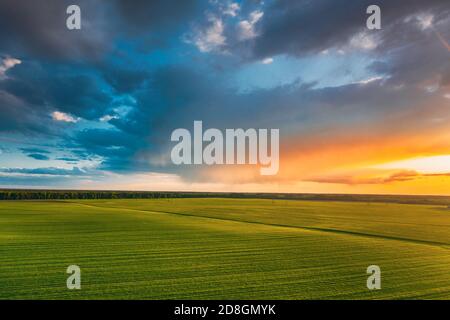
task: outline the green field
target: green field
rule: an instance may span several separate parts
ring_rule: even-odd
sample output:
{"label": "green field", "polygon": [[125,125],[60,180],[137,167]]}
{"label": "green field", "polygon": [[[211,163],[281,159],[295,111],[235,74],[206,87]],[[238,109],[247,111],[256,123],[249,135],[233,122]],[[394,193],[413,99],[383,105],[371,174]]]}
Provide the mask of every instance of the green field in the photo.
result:
{"label": "green field", "polygon": [[[450,299],[450,209],[443,205],[429,205],[382,203],[241,199],[209,199],[21,201],[0,201],[0,299],[107,299],[402,299]],[[382,290],[368,290],[366,286],[366,267],[374,264],[380,266],[382,274]],[[73,264],[81,266],[82,290],[70,290],[66,289],[66,267]]]}

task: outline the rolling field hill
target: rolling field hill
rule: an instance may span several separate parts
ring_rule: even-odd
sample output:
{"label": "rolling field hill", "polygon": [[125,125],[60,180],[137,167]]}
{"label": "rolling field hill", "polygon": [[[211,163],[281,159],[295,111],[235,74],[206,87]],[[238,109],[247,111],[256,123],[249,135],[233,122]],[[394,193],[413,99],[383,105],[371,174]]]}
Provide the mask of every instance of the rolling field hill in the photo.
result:
{"label": "rolling field hill", "polygon": [[[450,299],[450,209],[445,205],[426,205],[387,203],[208,198],[204,199],[173,199],[157,200],[125,199],[46,201],[0,201],[0,299],[107,299],[337,299]],[[368,290],[366,286],[366,267],[374,264],[380,266],[382,274],[382,290]],[[66,268],[73,264],[81,267],[82,290],[67,290],[66,285]]]}

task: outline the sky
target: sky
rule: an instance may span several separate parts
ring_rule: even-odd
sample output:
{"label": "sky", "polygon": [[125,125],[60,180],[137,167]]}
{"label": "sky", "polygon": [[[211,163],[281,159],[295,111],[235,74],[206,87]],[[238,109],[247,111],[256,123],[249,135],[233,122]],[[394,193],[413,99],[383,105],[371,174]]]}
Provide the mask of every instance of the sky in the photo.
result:
{"label": "sky", "polygon": [[[378,1],[294,0],[205,1],[45,0],[40,1],[0,0],[0,188],[21,188],[253,192],[420,194],[450,194],[450,2],[443,0],[382,0]],[[171,133],[178,128],[192,129],[194,120],[201,120],[207,128],[278,128],[280,132],[280,167],[277,175],[261,176],[257,165],[174,165],[169,157],[172,148]],[[366,8],[373,3],[381,7],[381,30],[368,30]],[[81,30],[68,30],[66,9],[71,3],[81,7]]]}

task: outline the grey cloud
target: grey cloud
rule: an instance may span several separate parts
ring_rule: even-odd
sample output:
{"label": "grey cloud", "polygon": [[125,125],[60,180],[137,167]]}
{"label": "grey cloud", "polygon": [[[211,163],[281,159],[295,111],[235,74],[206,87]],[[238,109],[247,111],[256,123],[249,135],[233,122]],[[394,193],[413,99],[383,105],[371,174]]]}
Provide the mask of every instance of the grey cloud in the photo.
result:
{"label": "grey cloud", "polygon": [[[161,167],[150,159],[164,157],[173,145],[170,141],[170,133],[177,128],[192,128],[193,120],[202,120],[205,128],[281,128],[282,138],[292,134],[308,139],[324,130],[347,131],[352,127],[351,134],[364,134],[368,127],[382,135],[392,135],[430,129],[436,125],[430,119],[437,117],[445,117],[449,114],[440,107],[446,101],[439,94],[431,95],[423,90],[419,90],[413,85],[397,89],[393,87],[394,80],[384,79],[365,83],[357,83],[339,87],[315,88],[309,84],[297,83],[271,89],[263,89],[245,93],[238,93],[213,76],[200,73],[194,70],[182,67],[161,68],[153,75],[147,86],[135,95],[137,101],[135,107],[126,118],[113,121],[118,130],[86,130],[75,137],[76,143],[90,152],[105,158],[104,167],[113,170],[163,170],[176,172],[180,169],[171,165],[169,161]],[[181,174],[193,180],[197,175],[186,169]]]}
{"label": "grey cloud", "polygon": [[[443,104],[442,95],[429,93],[417,86],[435,76],[442,85],[450,82],[448,53],[431,30],[422,32],[412,22],[404,23],[403,19],[409,14],[424,11],[434,12],[440,32],[447,32],[443,13],[447,12],[447,2],[437,0],[401,2],[395,0],[379,2],[383,9],[383,31],[379,34],[382,42],[371,56],[379,59],[369,67],[376,73],[386,75],[385,79],[363,84],[351,84],[339,87],[316,89],[312,84],[296,83],[280,87],[241,93],[228,85],[214,70],[180,66],[164,67],[151,73],[98,63],[88,66],[71,62],[67,65],[36,63],[26,60],[8,71],[8,79],[0,81],[0,130],[24,132],[31,131],[48,132],[49,112],[55,109],[88,119],[97,119],[110,110],[113,99],[104,90],[131,94],[137,102],[126,116],[109,121],[117,129],[88,129],[66,136],[64,150],[71,150],[75,156],[84,159],[99,157],[104,160],[100,169],[116,171],[158,170],[175,171],[179,169],[168,164],[163,169],[149,160],[170,151],[170,133],[178,127],[191,128],[194,120],[203,120],[205,126],[219,128],[282,128],[282,135],[297,134],[305,139],[332,126],[335,130],[353,128],[356,134],[364,133],[370,124],[380,124],[379,133],[406,133],[434,126],[429,117],[447,117],[449,112],[437,107]],[[299,56],[316,53],[326,48],[341,46],[365,26],[365,8],[370,1],[284,1],[275,2],[266,9],[259,36],[251,49],[253,60],[277,54],[288,54]],[[8,49],[36,54],[40,57],[96,56],[105,50],[110,40],[108,34],[95,35],[70,34],[63,42],[59,39],[67,35],[58,31],[53,39],[50,35],[55,23],[48,14],[60,10],[60,4],[49,0],[49,13],[18,25],[30,14],[29,10],[44,11],[36,3],[4,1],[0,5],[0,50]],[[191,4],[190,0],[178,6],[171,2],[145,2],[117,1],[105,6],[113,11],[120,7],[123,11],[121,18],[128,33],[151,25],[156,29],[174,24],[180,19],[188,18],[178,9]],[[196,180],[196,175],[186,169],[183,175]],[[156,16],[154,21],[146,18],[149,11]],[[7,16],[16,2],[17,12]],[[422,116],[410,120],[415,113]]]}
{"label": "grey cloud", "polygon": [[[30,1],[24,0],[2,0],[0,4],[0,46],[0,50],[9,54],[21,57],[28,54],[36,55],[44,58],[55,59],[63,59],[67,58],[76,59],[88,57],[99,58],[109,45],[109,35],[111,31],[106,22],[109,4],[99,5],[105,2],[80,0],[73,1],[65,0]],[[67,30],[66,25],[66,8],[72,4],[80,5],[82,9],[82,30]]]}
{"label": "grey cloud", "polygon": [[157,1],[153,0],[136,0],[132,1],[122,0],[116,0],[118,11],[126,26],[126,28],[133,32],[144,32],[143,28],[157,29],[158,31],[169,28],[185,20],[193,15],[200,7],[199,2],[194,0],[186,0],[182,1],[174,0]]}
{"label": "grey cloud", "polygon": [[[284,53],[301,56],[301,55],[318,53],[323,50],[344,45],[354,35],[362,31],[366,31],[367,7],[374,3],[370,0],[354,1],[346,1],[320,0],[315,1],[281,0],[272,3],[266,11],[262,23],[260,35],[255,41],[253,53],[257,59]],[[385,41],[391,41],[389,36],[392,32],[402,34],[394,38],[397,43],[408,41],[403,32],[403,22],[405,18],[414,13],[428,12],[436,14],[436,19],[442,19],[447,16],[450,8],[447,0],[431,0],[427,1],[415,0],[408,1],[394,0],[381,0],[376,3],[382,10],[382,30],[372,32],[377,35],[382,34]]]}
{"label": "grey cloud", "polygon": [[[112,1],[90,0],[45,0],[39,1],[17,0],[1,0],[0,5],[0,51],[14,56],[21,57],[32,55],[45,59],[69,60],[99,60],[114,48],[114,41],[124,35],[131,37],[144,33],[151,34],[155,31],[162,31],[167,32],[173,28],[178,27],[182,21],[187,20],[194,14],[199,6],[197,1],[191,0],[177,1],[173,0],[159,1],[134,1],[116,0]],[[81,30],[67,30],[66,25],[66,8],[71,4],[80,5],[82,21]]]}
{"label": "grey cloud", "polygon": [[104,66],[106,65],[100,67],[101,73],[106,82],[114,88],[116,92],[120,94],[125,93],[131,93],[140,88],[143,84],[150,76],[150,72],[148,71],[135,68],[133,69],[126,69],[120,66]]}
{"label": "grey cloud", "polygon": [[39,111],[42,117],[46,113],[57,110],[88,119],[96,119],[104,114],[105,110],[109,108],[112,98],[101,90],[102,82],[95,74],[91,74],[76,65],[72,66],[52,65],[26,61],[21,64],[16,66],[10,70],[8,78],[0,82],[0,90],[6,91],[11,95],[22,102],[26,107]]}
{"label": "grey cloud", "polygon": [[39,111],[19,98],[1,89],[1,81],[0,84],[0,132],[20,132],[24,134],[29,134],[38,132],[43,133],[49,133],[51,130],[47,124],[46,120]]}
{"label": "grey cloud", "polygon": [[[86,129],[77,133],[72,137],[71,146],[77,147],[79,151],[73,153],[77,155],[80,154],[87,158],[99,158],[103,160],[100,169],[104,170],[119,171],[140,170],[139,164],[133,160],[136,153],[141,149],[149,148],[145,141],[145,137],[136,136],[126,132],[114,129]],[[144,167],[148,169],[149,166]]]}

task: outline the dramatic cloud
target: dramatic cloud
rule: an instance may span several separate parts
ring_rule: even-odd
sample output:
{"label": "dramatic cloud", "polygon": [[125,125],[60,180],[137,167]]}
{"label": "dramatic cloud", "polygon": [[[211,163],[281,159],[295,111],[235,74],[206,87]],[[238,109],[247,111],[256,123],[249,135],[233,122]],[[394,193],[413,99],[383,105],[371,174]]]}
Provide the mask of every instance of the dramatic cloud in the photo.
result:
{"label": "dramatic cloud", "polygon": [[[373,170],[374,165],[419,155],[450,154],[448,125],[450,120],[450,64],[448,44],[450,25],[448,1],[382,1],[377,3],[382,9],[382,30],[366,30],[366,7],[373,2],[362,0],[340,4],[330,0],[306,1],[291,0],[234,2],[158,1],[85,1],[45,0],[45,6],[36,2],[4,0],[0,4],[0,130],[12,151],[1,153],[0,166],[9,166],[1,170],[1,185],[26,184],[27,176],[31,185],[59,184],[74,178],[85,182],[111,175],[150,176],[150,171],[158,177],[171,176],[171,183],[217,183],[269,185],[279,183],[292,184],[304,181],[317,184],[370,185],[392,184],[432,178],[416,171],[399,168],[393,171]],[[206,128],[279,128],[281,136],[281,161],[279,174],[274,177],[261,177],[253,167],[197,166],[174,166],[170,160],[170,133],[177,128],[191,129],[194,120],[202,120]],[[65,28],[65,9],[68,4],[79,4],[82,9],[82,31],[70,31]],[[40,163],[49,168],[14,169],[15,157],[25,158],[30,166]],[[56,169],[57,165],[85,167],[85,163],[94,169]],[[284,76],[281,82],[269,81],[278,74]],[[26,147],[16,141],[31,141],[33,147]],[[260,79],[268,80],[269,85],[259,87]],[[240,72],[250,70],[244,77]],[[38,182],[38,175],[46,176]]]}
{"label": "dramatic cloud", "polygon": [[[105,91],[105,84],[101,79],[81,68],[67,66],[44,64],[32,62],[25,62],[10,69],[8,78],[0,81],[0,89],[8,93],[12,99],[11,104],[22,104],[33,108],[34,110],[49,114],[56,109],[59,112],[70,114],[76,119],[80,117],[87,119],[96,119],[103,115],[105,110],[109,109],[112,99]],[[15,108],[6,104],[4,108]],[[58,120],[63,119],[60,116]]]}
{"label": "dramatic cloud", "polygon": [[123,27],[130,31],[142,33],[146,31],[147,29],[161,31],[167,31],[167,29],[181,24],[196,13],[199,8],[198,2],[194,0],[186,0],[182,1],[174,0],[159,1],[137,0],[132,1],[124,0],[115,0],[114,2],[117,6],[117,11],[123,20]]}
{"label": "dramatic cloud", "polygon": [[[265,13],[261,29],[260,35],[256,40],[254,51],[255,56],[261,58],[286,53],[299,56],[314,53],[318,53],[326,49],[344,46],[357,35],[366,30],[366,8],[374,2],[368,0],[354,1],[343,4],[330,0],[308,1],[288,0],[273,1]],[[412,14],[418,15],[422,25],[430,25],[448,17],[449,9],[448,3],[444,0],[434,0],[426,1],[414,0],[410,1],[390,0],[385,0],[376,2],[382,9],[382,29],[374,34],[382,34],[383,41],[388,42],[396,41],[398,46],[400,42],[407,43],[414,35],[407,33],[400,37],[397,35],[406,29],[402,26]],[[366,47],[375,47],[373,41],[366,38],[361,43]],[[427,12],[426,17],[434,14],[434,21],[424,17],[423,12]]]}
{"label": "dramatic cloud", "polygon": [[[120,37],[135,37],[136,33],[145,34],[146,39],[155,36],[157,31],[166,33],[173,28],[179,28],[180,23],[190,18],[199,8],[197,1],[191,0],[177,1],[173,0],[155,1],[135,0],[137,1],[115,0],[106,2],[99,0],[45,0],[45,3],[35,1],[19,0],[2,0],[0,4],[0,53],[4,52],[20,56],[33,55],[47,59],[67,60],[72,59],[81,60],[85,59],[98,60],[114,47],[116,39]],[[67,16],[66,12],[67,6],[76,4],[81,8],[82,21],[81,30],[67,30],[66,25]]]}
{"label": "dramatic cloud", "polygon": [[1,81],[0,84],[0,132],[19,132],[23,133],[42,132],[47,133],[50,131],[49,127],[45,125],[45,120],[43,120],[43,116],[38,108],[33,108],[33,106],[26,103],[19,97],[7,92],[7,91],[1,89]]}
{"label": "dramatic cloud", "polygon": [[[106,18],[105,13],[107,6],[99,7],[99,1],[82,1],[48,0],[44,4],[39,2],[22,0],[5,0],[0,2],[0,45],[0,51],[21,56],[28,54],[35,55],[46,58],[66,58],[99,57],[109,45],[107,35],[110,30],[104,24]],[[76,4],[82,6],[82,30],[67,30],[66,25],[66,8],[71,4]]]}

